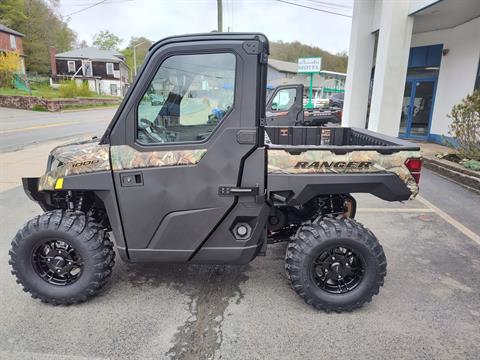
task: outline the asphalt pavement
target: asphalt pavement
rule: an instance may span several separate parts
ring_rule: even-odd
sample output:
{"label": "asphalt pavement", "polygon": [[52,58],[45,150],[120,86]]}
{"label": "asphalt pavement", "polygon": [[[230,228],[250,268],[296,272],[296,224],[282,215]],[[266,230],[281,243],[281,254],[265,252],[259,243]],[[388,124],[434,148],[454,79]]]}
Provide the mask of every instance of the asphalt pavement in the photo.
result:
{"label": "asphalt pavement", "polygon": [[108,123],[112,118],[117,108],[109,108],[68,111],[55,113],[49,112],[36,112],[23,110],[4,108],[0,108],[0,152],[11,151],[17,150],[26,146],[47,141],[67,138],[86,134],[101,135]]}
{"label": "asphalt pavement", "polygon": [[[325,358],[358,359],[477,359],[480,352],[480,229],[478,214],[479,196],[427,170],[422,172],[420,197],[404,204],[383,202],[369,195],[355,195],[359,204],[357,219],[372,230],[383,245],[388,261],[388,272],[384,286],[371,303],[351,313],[331,314],[316,311],[302,301],[289,286],[284,269],[285,243],[270,246],[266,257],[260,257],[245,266],[136,265],[124,263],[118,259],[110,282],[98,296],[83,304],[69,307],[45,305],[23,293],[9,272],[8,253],[11,239],[24,222],[42,211],[28,199],[18,185],[0,193],[0,226],[2,237],[0,250],[0,359],[321,359]],[[25,130],[33,138],[37,129]],[[40,147],[24,145],[26,151]]]}

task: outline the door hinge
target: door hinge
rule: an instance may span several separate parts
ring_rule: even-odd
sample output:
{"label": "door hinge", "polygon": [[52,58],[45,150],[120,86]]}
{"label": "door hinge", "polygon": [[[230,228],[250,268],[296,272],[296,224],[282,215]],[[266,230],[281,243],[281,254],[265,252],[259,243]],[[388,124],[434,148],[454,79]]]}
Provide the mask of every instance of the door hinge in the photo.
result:
{"label": "door hinge", "polygon": [[260,55],[260,59],[259,60],[260,64],[267,64],[268,62],[268,54],[266,52],[262,52]]}

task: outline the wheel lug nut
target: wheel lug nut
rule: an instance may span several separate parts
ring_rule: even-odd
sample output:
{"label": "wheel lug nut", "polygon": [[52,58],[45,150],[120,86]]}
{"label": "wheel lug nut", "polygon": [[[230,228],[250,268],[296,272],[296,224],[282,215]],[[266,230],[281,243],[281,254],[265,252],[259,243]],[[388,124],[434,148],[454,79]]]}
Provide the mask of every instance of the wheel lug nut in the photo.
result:
{"label": "wheel lug nut", "polygon": [[332,260],[335,260],[335,257],[332,257]]}

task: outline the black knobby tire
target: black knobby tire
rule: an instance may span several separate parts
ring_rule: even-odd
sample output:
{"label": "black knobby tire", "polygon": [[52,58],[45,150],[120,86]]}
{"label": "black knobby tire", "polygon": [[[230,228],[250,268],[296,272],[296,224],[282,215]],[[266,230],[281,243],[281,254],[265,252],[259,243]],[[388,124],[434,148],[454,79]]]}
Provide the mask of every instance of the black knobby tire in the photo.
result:
{"label": "black knobby tire", "polygon": [[[30,220],[17,233],[12,241],[9,262],[12,267],[12,274],[17,277],[17,282],[22,286],[24,291],[30,293],[33,298],[38,298],[43,302],[58,305],[66,305],[83,302],[97,293],[107,281],[111,274],[115,255],[113,248],[113,244],[109,239],[108,233],[90,217],[81,212],[76,212],[61,210],[53,210],[45,213]],[[71,282],[61,286],[41,277],[37,258],[38,248],[48,240],[49,242],[64,244],[71,251],[75,251],[81,261],[81,269]]]}
{"label": "black knobby tire", "polygon": [[[361,307],[364,303],[369,302],[383,284],[387,265],[386,258],[382,247],[372,232],[353,219],[341,218],[337,219],[323,218],[301,226],[288,245],[286,253],[286,272],[293,288],[307,303],[320,310],[340,312],[352,310]],[[320,255],[328,253],[328,249],[339,249],[339,253],[351,251],[347,254],[355,254],[355,261],[359,264],[356,268],[358,273],[355,278],[356,282],[350,288],[339,285],[339,292],[334,294],[334,282],[328,281],[319,284],[317,267]],[[353,274],[350,278],[354,280]]]}

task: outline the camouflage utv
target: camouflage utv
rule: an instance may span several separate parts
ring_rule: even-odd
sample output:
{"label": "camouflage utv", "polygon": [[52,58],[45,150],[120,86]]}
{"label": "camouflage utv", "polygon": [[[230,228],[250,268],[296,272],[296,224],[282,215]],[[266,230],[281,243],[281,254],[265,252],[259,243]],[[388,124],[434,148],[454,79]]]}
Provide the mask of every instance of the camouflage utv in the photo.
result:
{"label": "camouflage utv", "polygon": [[203,264],[246,264],[259,255],[266,255],[270,243],[286,241],[286,271],[294,289],[310,306],[327,311],[347,311],[359,307],[377,294],[386,274],[386,259],[382,248],[373,233],[354,220],[357,203],[350,193],[369,193],[388,201],[405,201],[417,195],[421,160],[418,146],[365,130],[351,128],[291,127],[265,127],[265,106],[268,42],[263,34],[232,34],[212,33],[167,38],[153,45],[138,76],[102,137],[59,147],[51,152],[45,174],[39,178],[23,178],[25,193],[40,205],[44,213],[27,222],[11,242],[10,262],[20,285],[35,298],[54,304],[81,303],[97,293],[111,274],[116,252],[126,262],[157,262]]}

